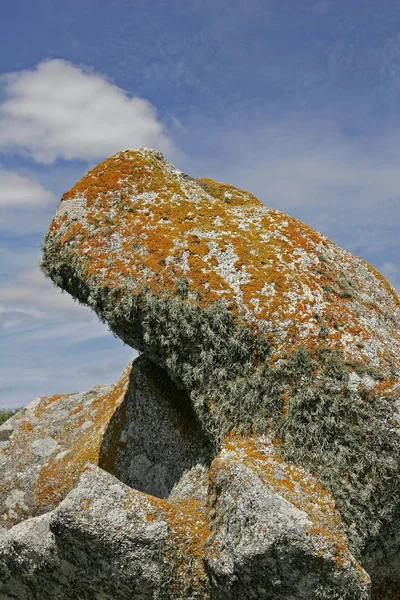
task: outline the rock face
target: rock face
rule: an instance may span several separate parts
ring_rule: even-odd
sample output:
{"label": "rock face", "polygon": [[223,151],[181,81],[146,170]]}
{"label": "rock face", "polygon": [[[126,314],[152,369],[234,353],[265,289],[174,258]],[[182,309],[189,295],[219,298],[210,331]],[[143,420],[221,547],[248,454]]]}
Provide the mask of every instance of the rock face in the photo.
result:
{"label": "rock face", "polygon": [[185,472],[193,467],[208,466],[212,458],[213,450],[202,430],[185,392],[178,389],[165,372],[142,355],[133,362],[126,394],[124,399],[111,418],[103,439],[98,464],[130,487],[161,498],[167,498],[174,486]]}
{"label": "rock face", "polygon": [[87,463],[95,464],[117,476],[119,480],[136,489],[163,498],[167,496],[185,471],[197,465],[208,465],[212,455],[210,445],[201,430],[184,392],[177,389],[165,373],[142,355],[126,368],[118,382],[111,386],[99,386],[83,393],[51,396],[37,399],[0,427],[1,450],[0,459],[1,480],[0,487],[1,527],[6,529],[27,518],[45,513],[58,506],[75,484]]}
{"label": "rock face", "polygon": [[[335,502],[331,494],[320,486],[319,482],[304,469],[284,462],[269,439],[232,437],[227,439],[221,451],[210,468],[210,490],[212,542],[206,557],[206,562],[211,573],[215,598],[221,599],[262,598],[281,600],[288,598],[368,598],[369,577],[349,552],[348,541],[343,525],[335,510]],[[249,581],[254,583],[253,595],[248,593]]]}
{"label": "rock face", "polygon": [[[122,152],[100,164],[63,196],[43,245],[42,269],[56,284],[93,309],[123,341],[143,352],[125,381],[123,400],[102,400],[108,411],[92,443],[99,451],[87,460],[99,466],[72,468],[75,483],[38,512],[29,507],[21,518],[51,511],[13,527],[1,540],[4,598],[37,598],[28,591],[12,596],[17,580],[24,590],[38,590],[45,580],[50,598],[154,598],[354,600],[368,599],[371,575],[374,600],[397,599],[400,588],[399,478],[400,300],[388,283],[369,264],[337,247],[333,242],[287,215],[264,206],[252,194],[206,179],[194,180],[165,161],[159,152],[142,149]],[[42,451],[57,452],[40,439]],[[113,569],[103,568],[103,552]],[[16,548],[23,548],[20,562],[15,557]]]}
{"label": "rock face", "polygon": [[[334,513],[332,499],[322,495],[320,505],[312,495],[316,482],[308,490],[309,476],[294,494],[301,507],[297,507],[277,493],[279,485],[271,488],[253,470],[283,469],[288,489],[305,474],[262,452],[269,444],[259,439],[256,459],[240,452],[241,440],[231,440],[211,468],[210,502],[214,508],[206,513],[196,499],[188,498],[178,505],[135,491],[94,465],[85,468],[76,486],[54,511],[16,525],[0,539],[0,598],[36,599],[38,592],[43,600],[90,600],[94,597],[110,600],[135,597],[167,600],[173,598],[215,599],[224,598],[258,598],[271,600],[295,597],[304,600],[318,596],[319,590],[333,598],[368,598],[369,578],[348,552],[344,535]],[[248,467],[247,458],[254,463]],[[313,530],[318,523],[319,531]]]}
{"label": "rock face", "polygon": [[110,386],[99,386],[84,393],[66,395],[54,395],[36,399],[0,427],[0,527],[7,529],[13,525],[29,517],[39,515],[55,508],[73,487],[87,462],[98,464],[103,438],[113,413],[123,400],[127,389],[130,369],[126,368],[117,384]]}
{"label": "rock face", "polygon": [[179,597],[208,598],[207,580],[202,559],[201,549],[208,534],[204,521],[192,516],[190,510],[183,511],[167,502],[134,490],[95,466],[87,466],[77,485],[54,511],[19,524],[9,531],[0,542],[0,595],[1,599],[16,598],[21,599],[40,598],[44,600],[90,600],[97,598],[104,600],[117,600],[129,598],[166,600]]}

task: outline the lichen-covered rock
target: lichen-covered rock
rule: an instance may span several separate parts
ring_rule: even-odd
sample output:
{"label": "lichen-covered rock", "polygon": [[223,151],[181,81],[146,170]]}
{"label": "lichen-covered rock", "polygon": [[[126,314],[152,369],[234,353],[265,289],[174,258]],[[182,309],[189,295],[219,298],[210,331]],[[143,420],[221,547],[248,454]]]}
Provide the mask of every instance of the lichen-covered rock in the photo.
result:
{"label": "lichen-covered rock", "polygon": [[399,533],[400,509],[393,519],[393,520],[385,525],[381,530],[378,537],[372,540],[363,553],[363,566],[372,576],[372,599],[385,600],[398,600],[400,597],[400,537]]}
{"label": "lichen-covered rock", "polygon": [[55,395],[38,398],[7,421],[0,428],[0,528],[8,528],[24,519],[44,513],[55,508],[71,489],[88,461],[96,464],[99,459],[102,441],[112,415],[123,400],[128,386],[130,367],[128,367],[115,385],[98,386],[86,392],[66,395]]}
{"label": "lichen-covered rock", "polygon": [[305,470],[286,463],[276,453],[268,438],[237,438],[230,437],[211,465],[207,480],[205,467],[197,466],[186,472],[167,501],[134,490],[94,465],[86,465],[76,485],[56,509],[44,515],[26,520],[0,536],[0,599],[5,600],[88,600],[94,598],[105,600],[124,600],[131,597],[156,600],[252,600],[321,599],[366,600],[369,596],[369,577],[349,552],[343,525],[335,509],[332,496]]}
{"label": "lichen-covered rock", "polygon": [[127,367],[116,385],[98,386],[84,393],[49,396],[37,399],[0,427],[0,527],[7,529],[20,521],[52,510],[62,501],[74,485],[87,462],[99,465],[133,488],[160,497],[167,497],[184,472],[196,465],[208,465],[211,459],[210,446],[183,391],[178,390],[166,374],[143,355]]}
{"label": "lichen-covered rock", "polygon": [[43,515],[25,520],[12,527],[9,531],[0,530],[0,600],[35,600],[39,598],[45,600],[65,598],[64,592],[71,588],[77,570],[65,561],[61,561],[58,554],[54,536],[50,530],[50,520],[53,513],[49,512]]}
{"label": "lichen-covered rock", "polygon": [[249,599],[282,600],[289,598],[300,600],[331,598],[349,600],[369,598],[370,581],[368,575],[350,553],[344,526],[336,510],[333,496],[320,483],[303,468],[286,463],[278,456],[270,439],[257,437],[249,438],[232,437],[227,439],[221,452],[212,464],[209,476],[210,520],[211,536],[206,561],[213,585],[213,594],[216,599],[245,600]]}
{"label": "lichen-covered rock", "polygon": [[[194,180],[165,161],[160,153],[146,149],[123,151],[100,164],[64,195],[44,242],[42,268],[55,283],[92,308],[127,343],[139,349],[168,372],[172,378],[188,395],[201,423],[217,446],[231,430],[244,433],[267,432],[275,441],[278,453],[289,462],[307,467],[331,492],[344,522],[352,551],[361,559],[365,548],[379,540],[379,532],[395,531],[394,540],[400,537],[399,524],[394,517],[399,506],[400,484],[399,382],[400,378],[400,301],[395,291],[373,267],[335,245],[331,240],[285,214],[266,207],[249,193],[206,179]],[[392,548],[379,541],[379,550],[387,561]]]}
{"label": "lichen-covered rock", "polygon": [[[285,350],[305,342],[310,347],[319,346],[322,338],[343,349],[347,357],[399,372],[397,360],[400,345],[398,322],[400,303],[397,294],[377,271],[362,260],[341,249],[321,234],[283,213],[267,208],[251,194],[207,179],[194,180],[163,160],[161,153],[145,149],[121,152],[100,164],[64,195],[58,207],[44,246],[43,269],[62,287],[92,306],[120,336],[136,347],[147,349],[162,345],[160,339],[150,340],[136,310],[144,310],[144,299],[136,306],[135,297],[152,292],[156,298],[185,298],[200,309],[223,299],[233,314],[243,320],[253,332],[266,334],[274,344],[273,352],[281,357]],[[182,331],[181,345],[191,333]],[[130,327],[124,329],[127,319]]]}
{"label": "lichen-covered rock", "polygon": [[209,532],[207,525],[201,514],[196,512],[196,503],[179,508],[167,502],[134,490],[96,466],[88,465],[74,488],[54,511],[18,524],[0,538],[0,600],[94,600],[123,600],[130,598],[149,600],[169,600],[173,598],[204,600],[209,598],[208,580],[202,558],[202,549]]}

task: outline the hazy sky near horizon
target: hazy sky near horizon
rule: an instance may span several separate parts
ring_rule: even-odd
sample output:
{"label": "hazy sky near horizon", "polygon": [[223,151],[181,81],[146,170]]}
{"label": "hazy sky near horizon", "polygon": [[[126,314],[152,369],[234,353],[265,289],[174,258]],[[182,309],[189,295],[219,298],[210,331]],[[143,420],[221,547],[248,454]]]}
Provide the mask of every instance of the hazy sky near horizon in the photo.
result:
{"label": "hazy sky near horizon", "polygon": [[61,195],[93,165],[120,149],[141,146],[158,147],[175,165],[194,176],[206,176],[248,189],[268,205],[294,215],[377,267],[400,293],[400,4],[394,0],[334,0],[139,0],[74,0],[64,3],[47,0],[10,0],[0,3],[0,349],[0,403],[5,407],[23,406],[39,395],[72,392],[115,380],[135,352],[113,337],[91,312],[57,290],[39,271],[40,245]]}

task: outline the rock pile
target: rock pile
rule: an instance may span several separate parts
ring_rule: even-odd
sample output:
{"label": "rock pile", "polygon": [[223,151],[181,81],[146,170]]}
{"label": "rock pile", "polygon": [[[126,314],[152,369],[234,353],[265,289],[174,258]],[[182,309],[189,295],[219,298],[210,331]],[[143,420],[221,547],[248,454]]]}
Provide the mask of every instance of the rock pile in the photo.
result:
{"label": "rock pile", "polygon": [[0,551],[0,598],[106,599],[304,599],[355,600],[399,598],[400,590],[400,428],[400,301],[395,291],[372,267],[297,220],[264,206],[251,194],[208,179],[194,180],[171,165],[156,151],[143,149],[121,152],[94,168],[62,198],[44,243],[42,269],[57,285],[91,307],[118,337],[141,353],[115,386],[100,387],[83,394],[39,399],[0,428],[3,470]]}

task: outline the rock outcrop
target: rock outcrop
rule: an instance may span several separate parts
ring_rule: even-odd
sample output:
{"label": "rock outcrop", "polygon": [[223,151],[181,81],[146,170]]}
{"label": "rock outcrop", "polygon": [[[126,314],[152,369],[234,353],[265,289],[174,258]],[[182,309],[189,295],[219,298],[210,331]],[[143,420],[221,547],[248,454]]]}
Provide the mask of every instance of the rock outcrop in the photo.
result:
{"label": "rock outcrop", "polygon": [[[352,598],[368,599],[369,578],[347,550],[345,536],[335,514],[332,501],[305,472],[284,464],[271,454],[267,440],[256,440],[251,456],[242,440],[230,439],[220,456],[213,463],[210,470],[208,510],[196,499],[188,497],[176,504],[134,490],[97,467],[87,465],[74,488],[54,511],[18,524],[0,539],[0,597],[27,599],[39,597],[45,600],[91,599],[95,597],[110,600],[134,597],[167,600],[172,598],[217,599],[221,598],[278,600],[293,597],[303,600],[313,597]],[[312,497],[317,488],[320,498]],[[280,484],[267,485],[271,479]]]}
{"label": "rock outcrop", "polygon": [[74,486],[87,463],[95,464],[117,476],[119,480],[136,489],[166,499],[183,473],[195,466],[209,465],[212,455],[211,448],[198,423],[184,392],[178,389],[163,371],[142,355],[125,369],[116,385],[98,386],[84,393],[38,398],[0,427],[0,469],[2,476],[0,482],[0,527],[7,529],[17,523],[30,517],[40,515],[56,508]]}
{"label": "rock outcrop", "polygon": [[128,385],[130,368],[127,368],[116,385],[98,386],[86,392],[67,395],[55,395],[38,398],[7,421],[0,428],[0,528],[6,529],[27,518],[45,513],[56,507],[65,497],[75,484],[87,462],[98,464],[104,435],[114,412],[123,401]]}
{"label": "rock outcrop", "polygon": [[208,582],[202,558],[202,548],[208,533],[204,521],[187,510],[183,511],[167,502],[134,490],[96,466],[87,466],[81,476],[77,485],[54,511],[16,525],[0,541],[0,598],[59,600],[90,600],[97,598],[108,600],[122,600],[129,598],[166,600],[179,597],[208,598]]}
{"label": "rock outcrop", "polygon": [[[15,526],[3,536],[1,564],[9,582],[16,578],[37,589],[39,579],[54,580],[53,598],[126,597],[124,585],[131,586],[138,598],[235,598],[360,600],[369,597],[370,577],[375,600],[395,599],[400,589],[400,535],[398,515],[400,503],[400,359],[400,299],[384,278],[369,265],[290,216],[268,208],[247,192],[207,179],[194,180],[165,161],[159,152],[143,149],[118,153],[89,172],[61,201],[44,243],[42,269],[56,284],[93,309],[123,341],[142,352],[119,404],[102,397],[108,412],[103,421],[101,449],[83,475],[83,464],[74,470],[76,488],[64,488],[45,514]],[[137,504],[132,528],[120,515],[107,521],[107,499],[116,488],[121,497],[134,497]],[[35,573],[22,561],[17,569],[12,548],[23,547],[23,556],[37,556],[44,568]],[[103,547],[110,547],[109,559],[122,580],[119,589],[111,572],[101,570]],[[61,574],[66,567],[71,594],[57,590],[51,568]],[[45,548],[29,545],[35,527],[42,530]],[[163,523],[161,539],[150,538],[151,523]],[[77,508],[85,493],[88,501],[81,514]],[[72,571],[83,584],[78,594]],[[148,522],[149,504],[158,508]],[[41,513],[28,509],[21,518]],[[142,553],[143,538],[150,554]],[[174,524],[179,519],[179,537]]]}
{"label": "rock outcrop", "polygon": [[[256,437],[252,438],[231,437],[226,440],[221,451],[210,468],[209,500],[211,519],[212,541],[205,558],[211,577],[215,599],[264,598],[282,600],[289,598],[303,599],[320,598],[368,598],[369,577],[350,553],[345,529],[335,509],[335,502],[331,494],[303,468],[284,462],[269,439]],[[250,581],[254,587],[250,594],[248,590]]]}

